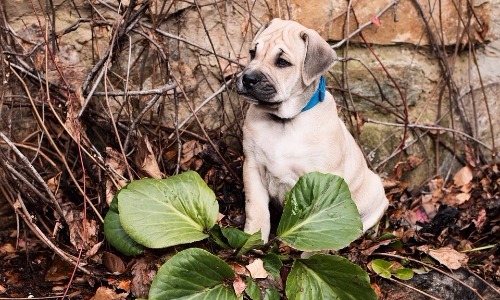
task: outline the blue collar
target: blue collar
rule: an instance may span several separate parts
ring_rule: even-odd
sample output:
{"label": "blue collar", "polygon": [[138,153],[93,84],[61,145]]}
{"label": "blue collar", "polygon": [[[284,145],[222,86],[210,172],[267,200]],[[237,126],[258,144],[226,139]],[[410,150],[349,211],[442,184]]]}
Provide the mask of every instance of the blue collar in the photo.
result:
{"label": "blue collar", "polygon": [[304,112],[312,108],[318,104],[319,102],[323,102],[323,101],[325,97],[326,86],[326,82],[324,76],[321,76],[319,85],[316,91],[311,98],[307,104],[300,112]]}

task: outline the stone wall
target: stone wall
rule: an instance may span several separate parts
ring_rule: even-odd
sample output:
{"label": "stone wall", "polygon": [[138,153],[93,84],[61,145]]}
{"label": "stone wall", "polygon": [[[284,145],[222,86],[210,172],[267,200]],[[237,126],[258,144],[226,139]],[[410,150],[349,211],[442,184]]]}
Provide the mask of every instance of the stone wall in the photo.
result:
{"label": "stone wall", "polygon": [[[336,96],[344,117],[359,140],[372,164],[379,172],[392,173],[396,166],[403,166],[413,183],[418,184],[435,174],[437,167],[446,177],[454,157],[464,157],[464,140],[476,147],[486,159],[491,159],[493,143],[499,136],[497,95],[500,91],[500,0],[469,2],[473,10],[467,9],[466,1],[383,0],[333,1],[322,0],[256,1],[231,0],[216,2],[207,0],[195,1],[151,1],[147,10],[114,50],[116,55],[108,65],[106,86],[98,83],[96,92],[158,89],[174,79],[179,83],[175,94],[171,90],[147,112],[148,120],[171,129],[188,117],[192,109],[206,102],[200,110],[199,119],[204,129],[210,132],[220,132],[218,136],[237,148],[243,116],[246,105],[234,92],[231,85],[222,93],[207,101],[224,84],[224,80],[239,72],[246,62],[249,42],[258,28],[273,17],[291,18],[315,29],[334,45],[340,57],[357,59],[344,63],[337,63],[331,70],[328,82]],[[108,50],[122,16],[132,1],[139,7],[146,1],[78,0],[52,0],[53,8],[44,1],[2,0],[2,6],[10,36],[16,52],[29,56],[20,56],[22,61],[45,74],[45,54],[42,32],[55,26],[58,44],[51,42],[58,64],[74,89],[81,88],[93,67]],[[151,96],[112,97],[107,103],[104,97],[96,95],[90,99],[90,107],[97,112],[113,111],[115,121],[133,118],[146,106]],[[54,64],[48,63],[47,77],[52,83],[65,84]],[[192,117],[183,128],[200,133],[201,127]],[[414,125],[405,135],[401,126],[407,106],[408,121]],[[8,52],[15,50],[4,45],[4,58],[20,65]],[[346,41],[345,37],[367,23],[361,32],[364,39],[358,34]],[[9,114],[14,106],[4,104],[2,115]],[[402,143],[407,147],[402,157],[396,154]],[[425,127],[435,125],[447,128],[438,132]],[[21,114],[15,124],[26,126],[26,122],[19,121]],[[481,142],[483,146],[467,137],[469,135]],[[352,11],[346,14],[349,3]],[[429,25],[430,30],[426,29],[424,19]],[[7,130],[3,122],[0,129]]]}

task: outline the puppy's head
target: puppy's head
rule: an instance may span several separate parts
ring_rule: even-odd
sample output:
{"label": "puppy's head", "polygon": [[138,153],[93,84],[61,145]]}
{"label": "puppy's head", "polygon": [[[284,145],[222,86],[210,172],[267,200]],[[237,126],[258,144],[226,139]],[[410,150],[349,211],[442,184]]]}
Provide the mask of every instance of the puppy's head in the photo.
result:
{"label": "puppy's head", "polygon": [[305,105],[314,92],[320,76],[328,70],[337,58],[335,52],[318,33],[301,25],[297,22],[274,19],[259,30],[254,38],[250,52],[251,61],[239,77],[236,85],[238,93],[242,95],[250,102],[283,118],[290,118],[297,114]]}

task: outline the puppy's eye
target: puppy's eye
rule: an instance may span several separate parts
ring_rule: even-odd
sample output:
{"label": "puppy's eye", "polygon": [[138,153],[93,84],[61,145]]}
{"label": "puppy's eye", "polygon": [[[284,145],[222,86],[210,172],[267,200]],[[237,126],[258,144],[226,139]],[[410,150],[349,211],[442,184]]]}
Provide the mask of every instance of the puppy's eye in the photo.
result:
{"label": "puppy's eye", "polygon": [[253,59],[255,58],[256,51],[254,49],[250,49],[252,50],[249,50],[250,58]]}
{"label": "puppy's eye", "polygon": [[284,68],[292,66],[292,64],[286,60],[280,57],[278,57],[275,63],[276,66],[280,68]]}

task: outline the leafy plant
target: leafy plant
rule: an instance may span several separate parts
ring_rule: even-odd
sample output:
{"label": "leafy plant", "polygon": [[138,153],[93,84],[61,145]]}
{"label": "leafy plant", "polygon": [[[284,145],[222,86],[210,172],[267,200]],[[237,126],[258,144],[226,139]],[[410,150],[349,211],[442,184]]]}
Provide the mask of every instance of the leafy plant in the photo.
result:
{"label": "leafy plant", "polygon": [[412,269],[406,268],[400,264],[395,262],[391,262],[381,259],[374,259],[371,263],[371,267],[375,273],[384,278],[391,278],[392,275],[399,279],[404,280],[408,280],[413,278],[414,273]]}
{"label": "leafy plant", "polygon": [[[276,238],[263,245],[260,232],[249,234],[235,228],[224,228],[216,224],[218,205],[213,192],[196,172],[190,171],[163,180],[153,179],[143,179],[132,182],[118,192],[105,219],[105,234],[111,245],[126,255],[138,255],[146,248],[161,248],[208,239],[223,249],[233,249],[233,256],[227,259],[233,263],[242,262],[242,256],[254,248],[262,250],[255,254],[264,270],[255,278],[235,273],[228,263],[203,249],[191,248],[181,251],[168,260],[159,270],[152,284],[149,294],[149,299],[241,299],[242,288],[238,288],[238,295],[233,287],[236,283],[243,284],[246,296],[253,300],[264,299],[280,299],[280,291],[275,287],[260,288],[258,278],[268,277],[276,282],[281,282],[280,273],[284,260],[288,263],[292,258],[278,255],[274,246],[279,240],[298,250],[304,251],[337,250],[346,246],[360,235],[362,226],[357,208],[352,200],[346,183],[338,176],[315,172],[304,175],[286,196],[284,211],[278,227]],[[308,258],[295,260],[286,281],[285,295],[290,299],[377,299],[370,285],[367,273],[359,267],[337,255],[315,254]]]}

